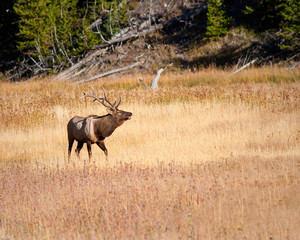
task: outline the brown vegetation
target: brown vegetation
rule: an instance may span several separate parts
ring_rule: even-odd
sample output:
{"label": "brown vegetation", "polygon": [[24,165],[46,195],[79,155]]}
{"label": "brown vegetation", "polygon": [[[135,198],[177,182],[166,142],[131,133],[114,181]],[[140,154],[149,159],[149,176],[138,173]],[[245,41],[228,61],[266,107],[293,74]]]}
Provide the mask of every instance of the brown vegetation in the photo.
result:
{"label": "brown vegetation", "polygon": [[[75,85],[65,82],[35,81],[19,84],[1,82],[0,106],[2,119],[0,123],[0,183],[1,210],[0,215],[0,237],[10,237],[16,239],[216,239],[297,239],[299,235],[300,213],[300,174],[299,170],[300,158],[299,150],[300,144],[300,97],[299,70],[269,69],[248,69],[237,75],[212,69],[202,72],[179,75],[163,75],[160,80],[161,90],[145,91],[138,81],[138,76],[132,78],[112,79],[95,83],[94,88],[98,93],[104,84],[110,99],[122,96],[124,109],[134,113],[131,120],[106,141],[110,155],[107,163],[102,151],[95,148],[91,164],[83,164],[88,157],[86,151],[80,160],[73,156],[69,165],[67,159],[67,137],[66,124],[72,115],[104,114],[103,108],[84,99],[78,100],[84,90],[90,89],[89,84]],[[151,81],[151,76],[144,76],[145,81]]]}

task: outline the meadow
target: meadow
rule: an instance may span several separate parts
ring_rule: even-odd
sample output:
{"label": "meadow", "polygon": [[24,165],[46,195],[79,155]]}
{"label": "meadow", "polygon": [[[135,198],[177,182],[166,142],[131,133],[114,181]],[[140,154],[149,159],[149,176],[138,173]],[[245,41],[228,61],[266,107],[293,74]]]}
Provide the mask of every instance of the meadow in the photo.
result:
{"label": "meadow", "polygon": [[[72,151],[71,162],[67,160],[67,135],[66,126],[69,119],[75,115],[106,114],[105,108],[89,99],[80,99],[83,91],[91,93],[90,83],[76,85],[69,82],[47,78],[20,83],[0,82],[0,134],[0,238],[23,239],[292,239],[299,239],[300,231],[300,69],[266,68],[245,70],[237,74],[212,68],[203,71],[178,74],[165,73],[159,81],[160,89],[153,91],[146,90],[138,83],[138,76],[110,77],[92,83],[98,95],[102,95],[102,85],[106,89],[109,99],[116,99],[121,96],[122,102],[119,108],[133,113],[132,119],[126,122],[105,140],[109,156],[106,162],[104,154],[96,145],[92,145],[93,157],[90,163],[85,145],[79,160]],[[147,75],[144,79],[148,84],[153,76]]]}

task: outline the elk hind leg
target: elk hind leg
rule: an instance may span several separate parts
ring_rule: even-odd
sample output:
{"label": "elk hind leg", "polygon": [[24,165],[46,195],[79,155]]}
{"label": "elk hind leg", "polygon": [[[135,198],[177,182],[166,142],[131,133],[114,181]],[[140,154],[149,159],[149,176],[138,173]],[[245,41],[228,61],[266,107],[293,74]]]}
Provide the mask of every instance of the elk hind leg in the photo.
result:
{"label": "elk hind leg", "polygon": [[74,141],[74,139],[73,138],[69,138],[68,154],[68,161],[70,161],[71,152]]}
{"label": "elk hind leg", "polygon": [[84,143],[80,141],[78,141],[77,147],[75,151],[77,154],[78,158],[80,158],[80,155],[79,155]]}
{"label": "elk hind leg", "polygon": [[90,162],[92,155],[91,146],[91,142],[88,141],[87,144],[88,153],[89,157],[89,162]]}

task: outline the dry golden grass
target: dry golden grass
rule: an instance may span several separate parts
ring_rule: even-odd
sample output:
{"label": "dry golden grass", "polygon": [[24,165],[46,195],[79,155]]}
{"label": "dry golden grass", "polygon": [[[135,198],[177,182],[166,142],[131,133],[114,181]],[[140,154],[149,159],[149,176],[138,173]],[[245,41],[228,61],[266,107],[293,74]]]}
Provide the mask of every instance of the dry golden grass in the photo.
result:
{"label": "dry golden grass", "polygon": [[20,84],[0,83],[0,101],[2,120],[0,124],[0,183],[1,210],[0,215],[0,238],[9,237],[16,239],[231,239],[297,239],[300,234],[300,168],[300,101],[299,69],[288,72],[281,69],[252,69],[233,77],[229,73],[212,69],[207,72],[171,76],[166,74],[161,80],[162,89],[155,91],[146,91],[134,81],[128,78],[107,80],[93,84],[99,95],[102,84],[106,87],[110,99],[121,95],[123,100],[121,108],[133,112],[133,118],[120,127],[106,142],[109,153],[109,162],[105,161],[104,153],[94,145],[92,163],[84,163],[88,158],[86,147],[82,150],[80,160],[73,154],[70,165],[67,162],[67,143],[66,124],[73,115],[105,114],[104,108],[88,100],[78,100],[82,93],[90,89],[89,84],[75,85],[63,82],[36,81]]}

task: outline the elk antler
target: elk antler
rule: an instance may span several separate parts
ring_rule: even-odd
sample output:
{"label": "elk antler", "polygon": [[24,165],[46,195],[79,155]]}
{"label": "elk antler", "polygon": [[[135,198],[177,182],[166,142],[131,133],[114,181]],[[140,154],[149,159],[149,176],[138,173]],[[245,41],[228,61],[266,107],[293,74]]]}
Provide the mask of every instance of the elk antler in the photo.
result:
{"label": "elk antler", "polygon": [[120,106],[121,101],[121,97],[120,96],[119,101],[117,105],[116,104],[116,100],[112,105],[107,98],[106,93],[104,87],[101,89],[103,89],[104,95],[104,99],[109,105],[110,103],[111,108],[114,109],[118,108],[119,104]]}
{"label": "elk antler", "polygon": [[[108,108],[112,110],[116,109],[120,104],[121,102],[121,96],[118,103],[116,106],[116,101],[112,104],[107,98],[106,93],[104,87],[103,90],[104,94],[104,98],[98,98],[95,94],[95,92],[93,86],[91,86],[93,93],[93,95],[87,94],[84,92],[83,91],[83,96],[80,98],[89,97],[94,98],[93,102],[96,101],[98,101],[103,105]],[[109,105],[108,107],[107,103],[106,105],[104,101],[106,101]]]}

